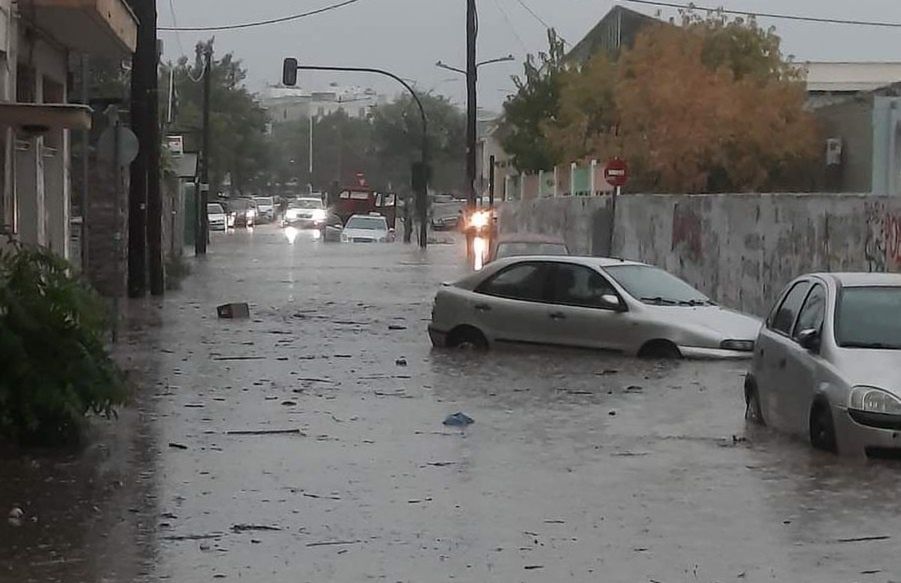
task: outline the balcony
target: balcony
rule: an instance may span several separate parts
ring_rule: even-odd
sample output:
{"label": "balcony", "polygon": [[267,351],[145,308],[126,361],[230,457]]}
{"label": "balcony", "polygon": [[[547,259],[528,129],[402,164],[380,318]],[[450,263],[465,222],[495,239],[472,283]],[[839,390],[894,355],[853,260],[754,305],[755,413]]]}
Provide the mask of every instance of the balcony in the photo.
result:
{"label": "balcony", "polygon": [[134,52],[137,40],[137,20],[130,8],[123,0],[21,0],[20,5],[20,12],[38,28],[46,32],[66,47],[80,52],[111,57],[123,57]]}

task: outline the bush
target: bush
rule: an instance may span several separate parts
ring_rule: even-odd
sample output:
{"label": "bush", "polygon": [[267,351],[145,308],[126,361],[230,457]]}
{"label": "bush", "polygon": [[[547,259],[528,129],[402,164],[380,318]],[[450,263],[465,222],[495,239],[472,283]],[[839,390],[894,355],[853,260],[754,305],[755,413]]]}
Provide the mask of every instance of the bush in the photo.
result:
{"label": "bush", "polygon": [[46,250],[16,247],[0,250],[0,393],[0,436],[22,444],[39,445],[56,445],[78,442],[88,413],[108,417],[115,414],[114,407],[125,402],[127,393],[124,376],[107,351],[104,340],[109,329],[109,321],[103,300],[84,282],[75,276],[66,261]]}

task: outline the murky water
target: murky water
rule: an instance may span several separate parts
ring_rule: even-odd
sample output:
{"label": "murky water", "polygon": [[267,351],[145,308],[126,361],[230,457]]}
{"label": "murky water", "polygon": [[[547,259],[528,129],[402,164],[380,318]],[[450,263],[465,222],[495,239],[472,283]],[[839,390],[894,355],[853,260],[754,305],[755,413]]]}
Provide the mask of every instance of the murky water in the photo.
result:
{"label": "murky water", "polygon": [[[263,227],[254,232],[216,236],[209,257],[194,264],[194,274],[157,309],[152,301],[129,306],[133,321],[124,328],[120,354],[142,386],[134,406],[116,422],[100,424],[90,447],[79,453],[0,460],[0,503],[25,509],[23,525],[0,524],[0,581],[206,581],[217,579],[269,582],[376,581],[880,581],[901,580],[901,560],[894,551],[901,520],[895,499],[898,467],[836,459],[810,451],[806,445],[744,426],[741,393],[742,363],[693,362],[653,363],[572,351],[504,351],[478,355],[431,351],[425,331],[435,285],[463,273],[460,246],[434,246],[425,254],[403,245],[371,246],[326,245],[297,235],[292,244],[279,230]],[[216,320],[216,303],[251,301],[251,321]],[[463,431],[442,426],[445,415],[464,410],[477,422]],[[839,542],[880,535],[891,539]]]}

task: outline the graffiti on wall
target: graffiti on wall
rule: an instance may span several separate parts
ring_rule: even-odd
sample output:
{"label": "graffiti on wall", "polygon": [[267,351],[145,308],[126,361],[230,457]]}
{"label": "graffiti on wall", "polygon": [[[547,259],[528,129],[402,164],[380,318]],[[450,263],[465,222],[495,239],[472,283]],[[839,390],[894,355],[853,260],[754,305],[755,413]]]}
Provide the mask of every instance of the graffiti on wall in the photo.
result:
{"label": "graffiti on wall", "polygon": [[867,214],[868,230],[865,251],[868,270],[872,272],[901,271],[901,214],[894,213],[886,209],[884,205],[867,205]]}
{"label": "graffiti on wall", "polygon": [[686,258],[694,262],[698,261],[703,257],[702,240],[702,224],[701,217],[691,208],[687,208],[677,203],[673,210],[672,233],[672,240],[671,251],[681,251]]}

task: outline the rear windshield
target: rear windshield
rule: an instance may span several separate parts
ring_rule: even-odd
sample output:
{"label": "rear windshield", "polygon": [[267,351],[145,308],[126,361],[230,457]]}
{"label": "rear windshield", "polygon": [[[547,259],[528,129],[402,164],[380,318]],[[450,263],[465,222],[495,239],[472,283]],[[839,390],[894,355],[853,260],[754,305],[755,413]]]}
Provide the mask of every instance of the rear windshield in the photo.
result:
{"label": "rear windshield", "polygon": [[497,258],[516,257],[534,255],[563,256],[568,254],[566,246],[562,244],[550,243],[522,242],[506,242],[498,244],[497,253]]}
{"label": "rear windshield", "polygon": [[273,198],[269,197],[257,197],[254,199],[258,205],[267,205],[272,206],[274,203]]}
{"label": "rear windshield", "polygon": [[901,349],[901,287],[855,287],[843,289],[836,308],[836,341],[839,346],[847,348]]}
{"label": "rear windshield", "polygon": [[386,222],[384,218],[378,217],[351,217],[345,227],[351,229],[376,230],[387,230]]}
{"label": "rear windshield", "polygon": [[289,208],[298,209],[317,209],[322,208],[322,203],[318,200],[307,199],[305,200],[294,200],[289,203]]}

